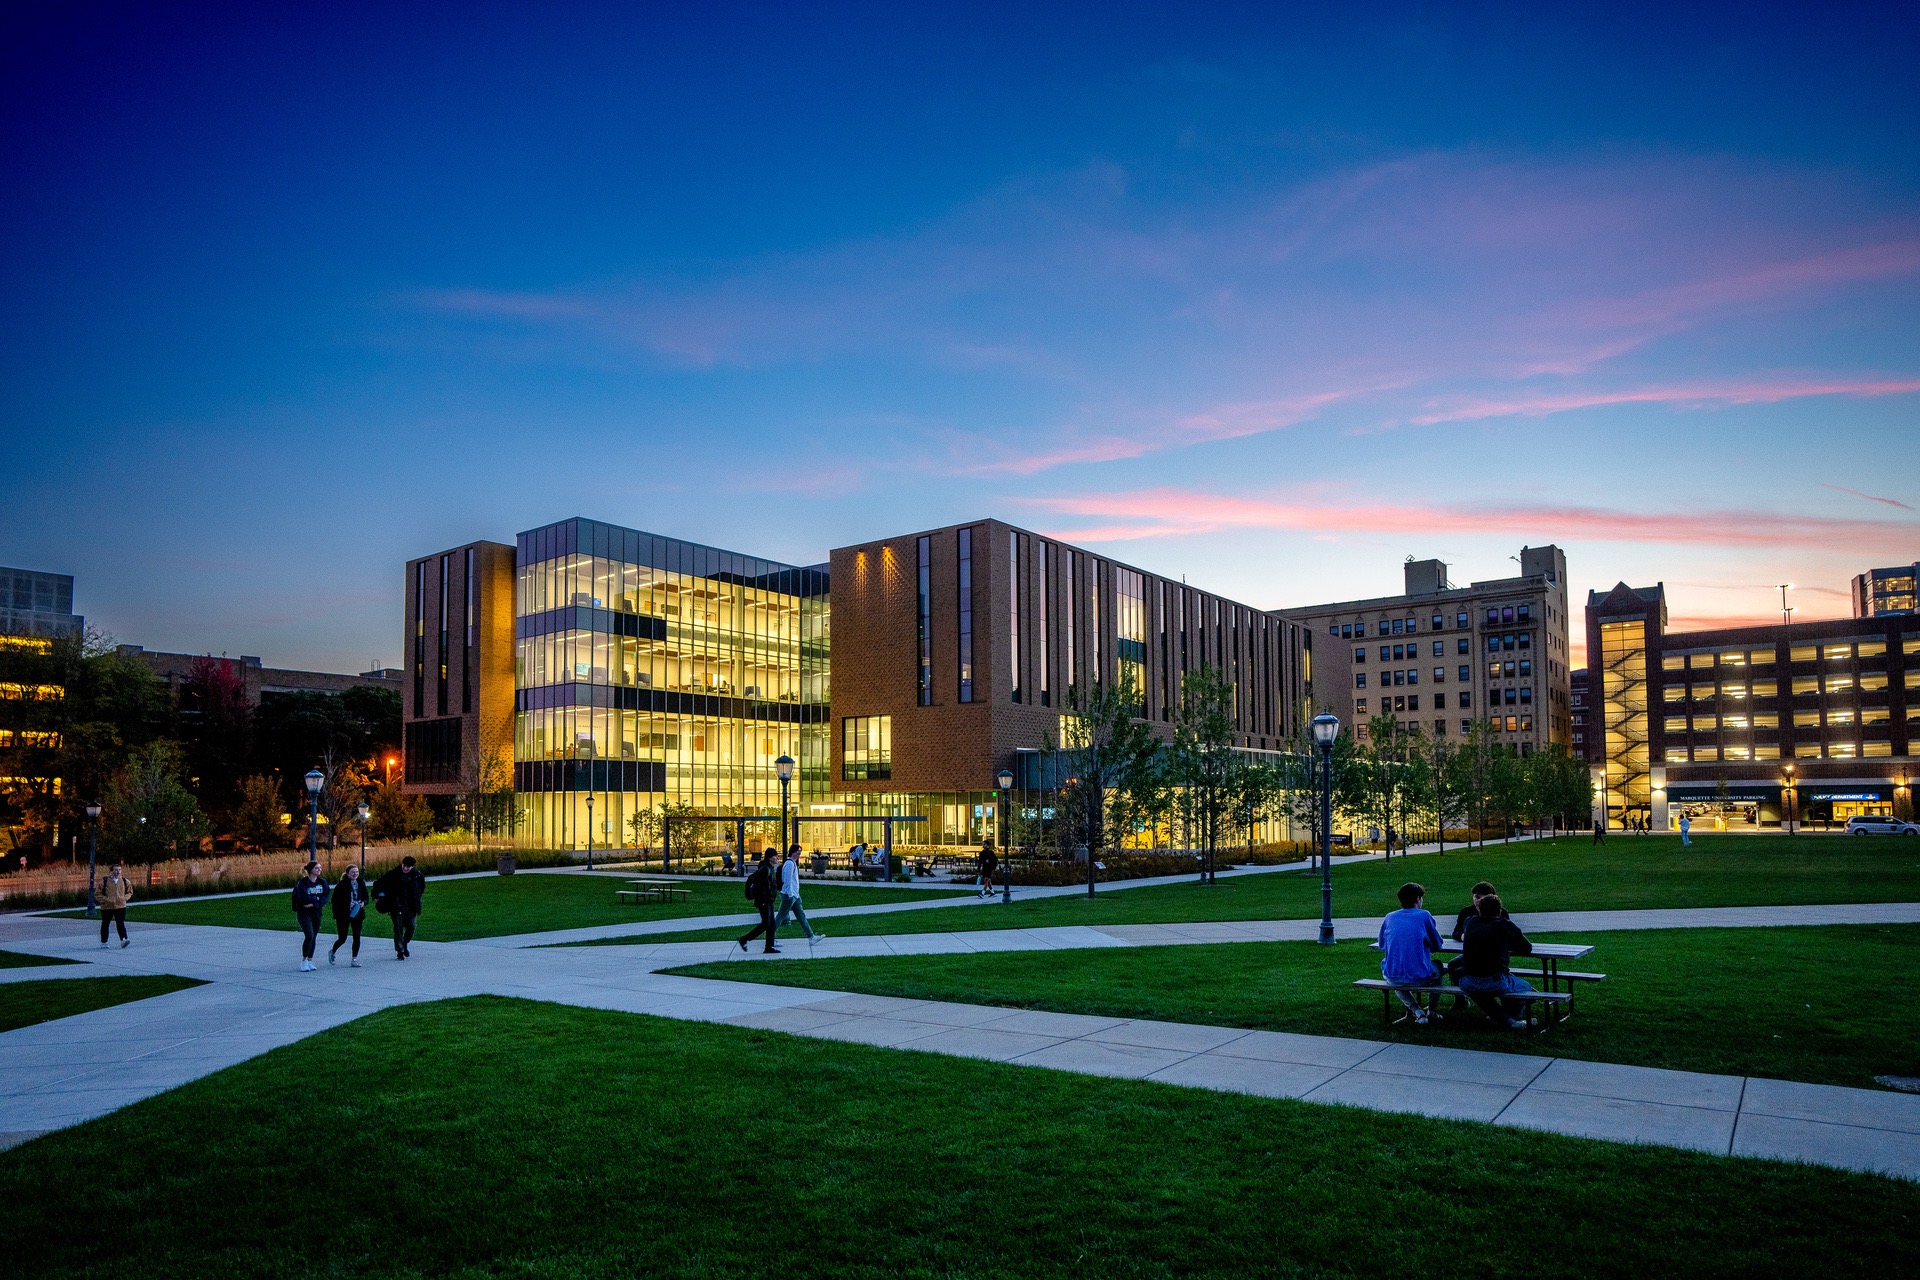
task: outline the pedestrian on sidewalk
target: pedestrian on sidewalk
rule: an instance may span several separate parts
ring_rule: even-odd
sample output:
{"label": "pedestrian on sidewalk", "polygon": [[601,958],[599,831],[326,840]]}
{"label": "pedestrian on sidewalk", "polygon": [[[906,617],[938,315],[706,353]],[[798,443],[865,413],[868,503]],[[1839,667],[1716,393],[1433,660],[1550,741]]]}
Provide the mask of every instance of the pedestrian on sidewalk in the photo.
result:
{"label": "pedestrian on sidewalk", "polygon": [[777,926],[774,917],[774,902],[778,873],[774,865],[775,852],[769,849],[763,852],[753,872],[746,878],[745,895],[755,906],[759,914],[759,923],[737,941],[741,950],[746,952],[749,941],[764,935],[764,953],[778,954],[775,944]]}
{"label": "pedestrian on sidewalk", "polygon": [[292,891],[291,904],[303,936],[301,971],[314,971],[317,967],[313,962],[323,909],[328,901],[329,888],[321,875],[319,863],[310,861],[305,867],[302,876]]}
{"label": "pedestrian on sidewalk", "polygon": [[368,894],[357,864],[349,863],[344,876],[335,888],[332,897],[332,910],[338,936],[329,953],[329,964],[335,964],[338,951],[351,934],[350,967],[359,967],[358,956],[366,913]]}
{"label": "pedestrian on sidewalk", "polygon": [[1604,819],[1596,817],[1593,822],[1592,828],[1593,844],[1598,845],[1605,843],[1605,826]]}
{"label": "pedestrian on sidewalk", "polygon": [[112,865],[105,879],[100,883],[96,897],[101,914],[100,933],[100,947],[109,947],[109,924],[116,925],[122,948],[130,944],[126,922],[126,909],[133,895],[132,883],[125,873],[123,863],[116,861]]}
{"label": "pedestrian on sidewalk", "polygon": [[978,866],[978,897],[991,898],[994,892],[993,884],[998,862],[996,853],[990,841],[983,841],[977,860]]}
{"label": "pedestrian on sidewalk", "polygon": [[1690,847],[1690,840],[1691,820],[1689,815],[1683,813],[1679,825],[1683,847]]}
{"label": "pedestrian on sidewalk", "polygon": [[375,882],[374,893],[377,909],[389,914],[393,923],[393,940],[396,958],[402,960],[408,959],[417,919],[423,908],[425,875],[417,867],[414,858],[410,855],[403,858],[400,866],[387,872]]}
{"label": "pedestrian on sidewalk", "polygon": [[786,926],[790,912],[803,929],[810,944],[824,940],[826,935],[817,933],[812,927],[804,911],[801,901],[799,862],[802,850],[800,843],[794,842],[779,869],[779,907],[775,922],[775,929]]}

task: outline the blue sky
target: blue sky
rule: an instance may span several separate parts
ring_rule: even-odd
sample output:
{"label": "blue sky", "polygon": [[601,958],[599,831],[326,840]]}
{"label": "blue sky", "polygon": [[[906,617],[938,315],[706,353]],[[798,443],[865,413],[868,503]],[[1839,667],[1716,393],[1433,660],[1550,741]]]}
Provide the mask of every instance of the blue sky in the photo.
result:
{"label": "blue sky", "polygon": [[1790,581],[1803,617],[1844,615],[1848,574],[1920,556],[1920,100],[1920,22],[1910,7],[1347,7],[967,9],[934,16],[889,7],[161,6],[35,4],[0,17],[0,562],[74,573],[78,607],[123,641],[342,669],[398,661],[403,559],[577,513],[803,563],[842,543],[993,514],[1268,607],[1395,591],[1406,556],[1446,558],[1457,580],[1500,575],[1523,543],[1562,542],[1576,590],[1665,579],[1677,622],[1767,618]]}

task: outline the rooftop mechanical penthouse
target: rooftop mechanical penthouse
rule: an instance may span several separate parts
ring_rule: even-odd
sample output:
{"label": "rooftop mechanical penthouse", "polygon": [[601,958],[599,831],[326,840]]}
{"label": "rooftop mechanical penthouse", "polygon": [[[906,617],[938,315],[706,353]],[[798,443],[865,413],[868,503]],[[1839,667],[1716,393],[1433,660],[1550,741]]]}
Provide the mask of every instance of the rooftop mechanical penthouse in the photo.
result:
{"label": "rooftop mechanical penthouse", "polygon": [[809,844],[860,838],[854,820],[886,814],[923,817],[913,843],[972,844],[994,833],[994,774],[1013,768],[1018,790],[1039,786],[1038,759],[1076,688],[1128,679],[1141,691],[1140,718],[1169,735],[1182,672],[1216,666],[1234,685],[1239,747],[1274,751],[1295,733],[1312,698],[1301,627],[1271,614],[991,519],[834,549],[828,564],[795,566],[577,517],[520,534],[513,545],[479,541],[407,562],[404,591],[406,789],[458,796],[512,789],[518,836],[536,846],[626,845],[633,813],[671,802],[714,817],[777,812],[781,796],[773,762],[784,754],[798,761],[792,797],[802,816],[825,820],[804,834]]}

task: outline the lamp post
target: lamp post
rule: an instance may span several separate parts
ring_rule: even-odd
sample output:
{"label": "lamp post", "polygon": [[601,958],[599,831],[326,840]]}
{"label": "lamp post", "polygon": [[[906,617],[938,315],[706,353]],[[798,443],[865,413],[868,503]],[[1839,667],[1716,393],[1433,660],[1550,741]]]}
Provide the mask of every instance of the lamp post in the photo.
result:
{"label": "lamp post", "polygon": [[1787,834],[1794,834],[1794,808],[1795,766],[1790,762],[1783,767],[1786,777],[1785,790],[1786,812],[1784,816]]}
{"label": "lamp post", "polygon": [[361,803],[356,810],[360,825],[361,846],[360,855],[360,867],[363,881],[365,874],[365,856],[366,850],[367,828],[370,815],[370,806],[365,803]]}
{"label": "lamp post", "polygon": [[305,785],[310,797],[310,819],[309,842],[310,861],[317,861],[317,803],[325,781],[324,774],[316,768],[308,772],[304,777]]}
{"label": "lamp post", "polygon": [[594,797],[589,792],[585,800],[587,812],[586,830],[588,837],[588,844],[586,868],[590,873],[593,869],[594,835],[593,819]]}
{"label": "lamp post", "polygon": [[[1010,848],[1008,838],[1008,829],[1010,822],[1010,791],[1013,781],[1012,770],[1003,767],[996,775],[1000,803],[997,822],[1001,855],[1001,872],[1003,879],[1003,905],[1010,904],[1011,893]],[[1089,851],[1089,894],[1093,893],[1092,876],[1092,855]]]}
{"label": "lamp post", "polygon": [[1322,713],[1311,721],[1312,735],[1321,755],[1321,779],[1320,816],[1323,908],[1318,941],[1325,946],[1335,942],[1332,912],[1331,853],[1332,749],[1339,731],[1339,720],[1330,713]]}
{"label": "lamp post", "polygon": [[86,917],[90,919],[96,916],[95,881],[96,851],[98,823],[101,808],[98,804],[89,804],[83,807],[89,822],[89,870]]}
{"label": "lamp post", "polygon": [[[788,836],[789,786],[793,773],[795,762],[792,757],[783,754],[775,760],[776,773],[781,786],[781,807],[779,856],[783,859],[789,845]],[[744,848],[741,852],[744,865]]]}

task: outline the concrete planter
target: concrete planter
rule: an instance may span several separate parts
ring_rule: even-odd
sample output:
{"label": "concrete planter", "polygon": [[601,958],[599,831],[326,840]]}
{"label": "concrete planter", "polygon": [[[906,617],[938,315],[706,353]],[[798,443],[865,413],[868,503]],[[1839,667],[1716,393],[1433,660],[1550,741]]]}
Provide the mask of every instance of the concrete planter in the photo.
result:
{"label": "concrete planter", "polygon": [[515,856],[509,852],[499,855],[497,862],[498,875],[506,876],[514,874],[517,864]]}

